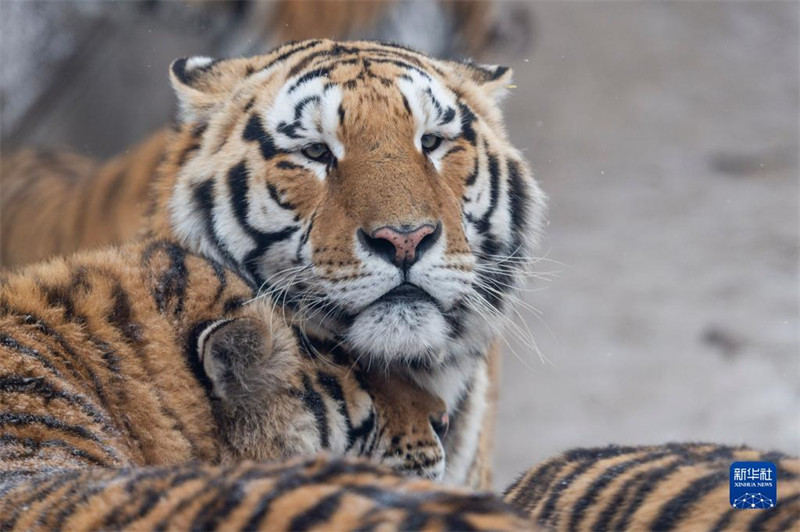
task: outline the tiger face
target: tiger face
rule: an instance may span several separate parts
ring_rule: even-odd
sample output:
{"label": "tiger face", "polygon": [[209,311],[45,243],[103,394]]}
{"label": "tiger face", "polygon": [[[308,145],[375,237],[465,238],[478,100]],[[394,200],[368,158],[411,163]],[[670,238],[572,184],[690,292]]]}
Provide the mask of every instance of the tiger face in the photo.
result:
{"label": "tiger face", "polygon": [[520,154],[507,142],[496,101],[511,81],[509,69],[437,60],[402,47],[371,42],[340,43],[314,40],[286,45],[260,57],[219,61],[200,57],[176,60],[171,67],[171,79],[180,101],[183,141],[171,156],[177,178],[163,190],[168,229],[194,249],[228,264],[301,317],[305,327],[320,336],[339,339],[367,360],[388,366],[401,362],[405,368],[466,368],[482,356],[506,309],[507,296],[517,283],[517,266],[529,252],[544,213],[544,198]]}

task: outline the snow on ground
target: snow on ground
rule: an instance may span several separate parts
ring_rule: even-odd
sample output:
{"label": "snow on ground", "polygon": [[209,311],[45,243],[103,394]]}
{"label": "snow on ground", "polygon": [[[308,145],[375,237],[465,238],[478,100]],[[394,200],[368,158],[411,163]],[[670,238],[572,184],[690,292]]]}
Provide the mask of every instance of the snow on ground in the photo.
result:
{"label": "snow on ground", "polygon": [[540,261],[538,271],[561,271],[553,282],[534,284],[522,299],[542,312],[545,325],[529,310],[520,310],[550,364],[543,364],[532,350],[510,339],[519,359],[507,349],[502,380],[495,481],[499,488],[533,462],[572,446],[698,440],[740,444],[800,453],[800,358],[798,354],[798,116],[798,4],[770,2],[630,3],[535,2],[536,33],[530,55],[512,62],[517,86],[506,105],[512,137],[528,156],[551,199],[550,221],[543,249],[554,262]]}

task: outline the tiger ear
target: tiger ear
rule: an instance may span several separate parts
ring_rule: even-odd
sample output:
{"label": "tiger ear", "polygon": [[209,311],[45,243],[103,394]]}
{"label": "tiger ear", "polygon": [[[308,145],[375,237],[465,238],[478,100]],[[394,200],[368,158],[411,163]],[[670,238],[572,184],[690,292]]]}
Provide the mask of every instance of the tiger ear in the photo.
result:
{"label": "tiger ear", "polygon": [[179,119],[183,122],[192,122],[205,119],[217,105],[227,96],[231,94],[236,84],[247,76],[242,60],[222,60],[201,56],[177,58],[170,66],[170,81],[179,101]]}
{"label": "tiger ear", "polygon": [[459,72],[461,76],[477,84],[483,94],[496,102],[501,101],[507,94],[512,82],[513,76],[513,70],[507,66],[495,65],[481,64],[470,61],[464,61],[456,64]]}

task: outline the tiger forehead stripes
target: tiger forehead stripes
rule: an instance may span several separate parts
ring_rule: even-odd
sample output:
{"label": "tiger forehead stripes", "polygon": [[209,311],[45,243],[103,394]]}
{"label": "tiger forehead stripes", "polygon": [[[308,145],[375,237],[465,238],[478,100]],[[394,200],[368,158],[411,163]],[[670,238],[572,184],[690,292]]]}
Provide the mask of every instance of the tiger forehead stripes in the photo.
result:
{"label": "tiger forehead stripes", "polygon": [[443,397],[450,410],[470,411],[470,427],[481,414],[480,400],[465,408],[469,393],[482,394],[486,384],[485,355],[497,332],[544,215],[544,197],[519,154],[506,139],[497,101],[511,81],[509,69],[438,60],[402,47],[372,42],[338,42],[315,40],[285,45],[266,55],[247,59],[216,60],[199,57],[178,60],[171,66],[171,79],[179,98],[182,124],[164,167],[151,226],[152,234],[176,236],[191,249],[224,262],[298,314],[315,336],[343,343],[367,360],[403,372]]}

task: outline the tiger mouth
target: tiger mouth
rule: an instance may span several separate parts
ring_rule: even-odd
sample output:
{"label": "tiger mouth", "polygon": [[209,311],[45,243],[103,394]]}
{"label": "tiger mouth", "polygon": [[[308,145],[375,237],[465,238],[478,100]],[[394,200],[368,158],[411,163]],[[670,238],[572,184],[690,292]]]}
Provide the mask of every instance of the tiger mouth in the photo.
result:
{"label": "tiger mouth", "polygon": [[373,304],[387,303],[389,304],[406,303],[410,303],[426,301],[438,306],[436,300],[427,292],[418,286],[408,282],[404,282],[389,291],[376,300]]}

